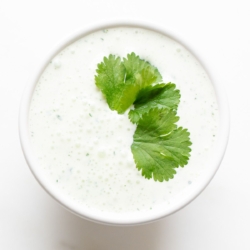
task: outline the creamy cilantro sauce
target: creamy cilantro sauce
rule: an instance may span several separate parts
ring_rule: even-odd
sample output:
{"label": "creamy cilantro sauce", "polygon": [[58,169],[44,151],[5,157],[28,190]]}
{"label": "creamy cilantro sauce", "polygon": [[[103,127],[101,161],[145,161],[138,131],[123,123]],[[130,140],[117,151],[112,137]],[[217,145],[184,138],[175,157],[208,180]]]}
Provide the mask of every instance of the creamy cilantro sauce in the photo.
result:
{"label": "creamy cilantro sauce", "polygon": [[[187,49],[175,41],[158,33],[143,29],[136,28],[120,27],[95,32],[78,40],[60,52],[51,62],[43,72],[34,91],[30,107],[29,122],[30,136],[34,152],[44,173],[63,193],[84,206],[94,209],[111,212],[123,212],[149,210],[160,204],[166,205],[173,202],[178,195],[196,180],[199,175],[208,167],[208,160],[216,138],[218,123],[218,106],[212,84],[203,68]],[[111,53],[123,57],[132,51],[158,68],[162,75],[164,82],[173,82],[181,92],[181,101],[178,111],[180,118],[179,125],[189,129],[191,134],[192,150],[189,164],[183,168],[178,169],[174,179],[161,183],[145,179],[136,168],[130,148],[133,140],[133,135],[136,127],[129,120],[127,114],[119,115],[115,112],[110,110],[100,91],[96,88],[94,80],[95,71],[98,63]]]}

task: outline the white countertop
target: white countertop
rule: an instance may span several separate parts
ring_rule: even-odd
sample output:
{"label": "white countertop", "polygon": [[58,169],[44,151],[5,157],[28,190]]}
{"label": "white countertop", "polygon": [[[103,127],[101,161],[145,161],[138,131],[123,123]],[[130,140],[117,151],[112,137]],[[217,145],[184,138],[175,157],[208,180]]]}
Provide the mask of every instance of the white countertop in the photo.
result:
{"label": "white countertop", "polygon": [[[248,1],[214,1],[183,0],[169,1],[158,0],[147,2],[140,0],[121,1],[117,0],[67,1],[28,1],[11,1],[3,0],[0,5],[0,28],[1,32],[0,47],[0,107],[1,111],[0,132],[0,249],[11,250],[119,250],[223,250],[250,250],[250,147],[248,143],[250,139],[250,32],[249,26],[250,20]],[[93,22],[127,17],[146,20],[160,24],[180,35],[183,40],[202,51],[203,56],[210,64],[210,68],[218,81],[222,82],[227,92],[231,113],[231,134],[226,154],[219,170],[212,181],[202,194],[189,205],[180,211],[160,221],[147,225],[132,227],[113,227],[95,224],[81,219],[65,210],[50,197],[38,184],[31,173],[23,157],[18,136],[18,113],[21,96],[31,73],[42,61],[50,48],[67,35]]]}

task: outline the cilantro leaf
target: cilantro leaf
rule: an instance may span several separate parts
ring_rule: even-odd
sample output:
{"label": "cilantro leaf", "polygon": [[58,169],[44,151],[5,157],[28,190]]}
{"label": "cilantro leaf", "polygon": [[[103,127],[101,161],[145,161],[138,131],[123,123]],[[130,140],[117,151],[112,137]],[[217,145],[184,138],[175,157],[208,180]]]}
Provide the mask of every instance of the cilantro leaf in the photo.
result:
{"label": "cilantro leaf", "polygon": [[179,119],[176,114],[178,105],[180,101],[180,92],[173,83],[158,83],[162,81],[161,75],[157,69],[148,62],[139,58],[135,53],[131,53],[121,61],[120,57],[110,55],[103,60],[97,67],[95,79],[96,85],[103,93],[111,110],[116,110],[119,114],[123,113],[134,103],[134,109],[130,110],[129,115],[131,122],[136,123],[137,127],[135,131],[131,148],[137,169],[140,170],[143,176],[148,179],[152,178],[156,181],[162,181],[171,179],[176,172],[175,168],[182,167],[188,163],[191,149],[190,150],[191,143],[188,130],[181,127],[177,127],[176,123]]}
{"label": "cilantro leaf", "polygon": [[161,81],[162,81],[162,77],[157,68],[153,66],[148,62],[144,60],[143,60],[133,52],[132,53],[127,55],[127,58],[123,58],[123,62],[126,69],[126,80],[129,81],[136,82],[145,87],[153,83],[157,83]]}
{"label": "cilantro leaf", "polygon": [[157,81],[161,80],[161,76],[158,70],[147,62],[141,59],[133,53],[127,55],[127,58],[123,58],[124,62],[121,61],[120,57],[116,57],[113,55],[109,55],[109,57],[104,57],[104,60],[98,66],[97,71],[96,69],[97,74],[95,77],[96,86],[101,90],[104,95],[111,110],[116,110],[120,114],[125,112],[134,102],[140,90],[145,87],[157,82]]}
{"label": "cilantro leaf", "polygon": [[129,117],[132,123],[137,123],[144,113],[148,112],[149,110],[153,108],[157,108],[162,109],[160,108],[173,109],[177,109],[178,105],[180,101],[180,91],[175,89],[176,85],[172,83],[164,84],[165,83],[161,84],[158,84],[154,86],[149,86],[145,88],[141,89],[141,90],[138,94],[136,99],[134,103],[134,109],[129,111]]}
{"label": "cilantro leaf", "polygon": [[[125,67],[124,66],[121,62],[121,61],[120,57],[116,57],[113,55],[109,55],[109,57],[104,57],[104,61],[99,64],[98,63],[98,67],[96,71],[99,74],[95,76],[95,78],[96,86],[101,90],[104,95],[111,110],[118,110],[116,111],[121,112],[125,109],[126,110],[130,105],[131,104],[127,105],[121,101],[118,101],[123,98],[123,94],[126,87],[125,83],[124,82],[126,71]],[[127,100],[127,103],[133,102],[135,100]]]}
{"label": "cilantro leaf", "polygon": [[142,174],[146,179],[154,178],[155,181],[160,181],[172,179],[176,172],[175,169],[180,166],[182,167],[188,163],[191,149],[190,148],[191,143],[189,137],[190,133],[181,127],[177,128],[176,122],[180,119],[176,115],[176,111],[169,109],[161,109],[155,108],[142,115],[142,118],[138,121],[137,128],[134,135],[134,140],[131,149],[133,154],[137,169],[142,170]]}

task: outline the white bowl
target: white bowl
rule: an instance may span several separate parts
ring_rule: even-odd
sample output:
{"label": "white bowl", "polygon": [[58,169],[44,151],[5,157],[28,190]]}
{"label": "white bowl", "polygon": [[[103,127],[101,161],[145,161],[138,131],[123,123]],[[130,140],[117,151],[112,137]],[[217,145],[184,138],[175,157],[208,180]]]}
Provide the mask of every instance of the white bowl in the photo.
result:
{"label": "white bowl", "polygon": [[[218,83],[209,70],[208,65],[203,62],[201,55],[197,55],[191,47],[186,44],[181,42],[177,35],[155,25],[143,22],[114,21],[90,26],[78,32],[71,35],[65,39],[50,52],[45,60],[34,74],[34,75],[26,89],[23,96],[20,109],[19,126],[20,138],[23,152],[27,162],[34,176],[44,189],[56,200],[67,209],[80,217],[93,221],[106,224],[117,225],[130,225],[141,224],[151,222],[172,214],[185,206],[201,193],[211,180],[218,169],[224,155],[228,139],[229,131],[229,113],[227,101],[224,90],[222,88],[220,83]],[[44,176],[39,168],[36,158],[32,152],[32,148],[29,137],[28,124],[29,107],[32,95],[37,82],[40,76],[51,59],[60,51],[64,48],[80,38],[95,31],[119,26],[126,26],[143,28],[155,31],[171,38],[183,45],[196,57],[208,74],[213,84],[216,94],[219,107],[219,125],[218,139],[215,146],[212,158],[210,162],[210,166],[203,175],[200,176],[197,181],[186,190],[184,192],[180,199],[168,206],[154,211],[137,213],[138,214],[111,214],[93,211],[84,208],[80,205],[69,199],[64,195]]]}

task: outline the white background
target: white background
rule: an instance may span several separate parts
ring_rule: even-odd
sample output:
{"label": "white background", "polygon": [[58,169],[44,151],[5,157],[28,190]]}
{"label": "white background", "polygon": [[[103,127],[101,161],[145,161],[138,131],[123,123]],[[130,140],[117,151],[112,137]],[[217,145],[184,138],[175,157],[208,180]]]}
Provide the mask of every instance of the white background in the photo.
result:
{"label": "white background", "polygon": [[[242,0],[234,1],[162,0],[147,1],[139,0],[89,0],[55,1],[51,0],[35,1],[28,0],[14,1],[1,0],[0,5],[0,108],[1,112],[0,125],[0,249],[7,250],[125,250],[150,250],[250,250],[250,155],[250,79],[250,8],[247,1]],[[224,84],[228,96],[231,113],[231,134],[226,154],[220,168],[215,177],[207,188],[196,200],[179,212],[160,221],[148,225],[132,227],[113,227],[100,225],[85,221],[66,211],[51,198],[39,185],[30,172],[22,154],[18,134],[18,111],[22,93],[32,72],[43,60],[52,47],[65,36],[91,23],[116,18],[132,18],[148,20],[174,31],[185,41],[201,51],[204,59],[210,64],[210,68],[217,80]]]}

